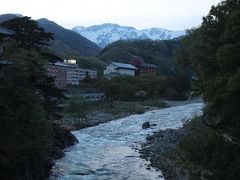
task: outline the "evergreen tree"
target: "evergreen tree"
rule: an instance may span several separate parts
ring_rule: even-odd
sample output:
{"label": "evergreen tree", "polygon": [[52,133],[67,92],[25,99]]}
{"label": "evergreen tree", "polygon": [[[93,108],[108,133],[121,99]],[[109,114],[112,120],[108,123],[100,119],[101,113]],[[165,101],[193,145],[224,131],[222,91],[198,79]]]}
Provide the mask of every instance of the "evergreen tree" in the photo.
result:
{"label": "evergreen tree", "polygon": [[39,27],[37,22],[33,20],[32,21],[30,17],[19,17],[6,21],[2,22],[0,25],[7,28],[11,30],[15,33],[14,35],[14,39],[17,43],[17,45],[19,48],[23,48],[28,50],[33,49],[38,49],[38,50],[42,47],[48,45],[48,43],[46,43],[50,40],[53,40],[53,34],[51,33],[45,32],[45,30],[43,28]]}
{"label": "evergreen tree", "polygon": [[51,35],[45,32],[36,25],[38,24],[27,17],[23,17],[4,22],[2,25],[16,32],[12,38],[4,40],[0,43],[3,47],[3,57],[9,60],[9,64],[0,64],[0,124],[0,179],[21,179],[25,180],[36,179],[45,179],[51,164],[46,163],[45,159],[52,144],[53,125],[52,120],[59,111],[53,100],[63,96],[60,91],[53,86],[53,80],[47,76],[46,67],[48,59],[42,53],[41,48],[45,43],[51,39]]}

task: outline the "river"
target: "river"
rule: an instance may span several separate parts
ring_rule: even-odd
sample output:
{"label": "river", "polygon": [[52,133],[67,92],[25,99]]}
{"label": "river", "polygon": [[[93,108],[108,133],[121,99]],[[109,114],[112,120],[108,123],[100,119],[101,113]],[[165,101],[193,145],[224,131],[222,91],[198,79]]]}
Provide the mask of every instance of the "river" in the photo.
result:
{"label": "river", "polygon": [[[109,179],[116,180],[147,180],[164,179],[161,174],[161,172],[153,168],[149,170],[147,169],[149,162],[139,157],[140,155],[136,149],[139,148],[141,143],[145,141],[146,136],[153,133],[155,131],[171,128],[175,129],[182,127],[183,123],[194,117],[202,114],[203,103],[194,103],[173,107],[148,112],[141,115],[133,115],[126,118],[116,120],[93,127],[86,128],[79,131],[74,131],[73,133],[79,141],[79,143],[66,150],[66,155],[62,158],[56,161],[56,163],[52,169],[52,176],[48,179],[53,180],[57,179],[62,180],[105,180]],[[157,125],[147,129],[142,129],[142,123],[147,121]]]}

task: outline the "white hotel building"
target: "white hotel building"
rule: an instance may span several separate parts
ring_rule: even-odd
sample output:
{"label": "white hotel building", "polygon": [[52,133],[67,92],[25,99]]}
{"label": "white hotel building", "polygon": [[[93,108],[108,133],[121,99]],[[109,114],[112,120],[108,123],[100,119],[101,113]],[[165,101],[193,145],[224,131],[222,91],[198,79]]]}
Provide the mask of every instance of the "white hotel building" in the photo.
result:
{"label": "white hotel building", "polygon": [[115,62],[111,62],[111,63],[107,65],[106,70],[104,70],[104,75],[109,79],[110,79],[115,76],[122,75],[135,76],[135,71],[138,69],[130,64],[127,64]]}

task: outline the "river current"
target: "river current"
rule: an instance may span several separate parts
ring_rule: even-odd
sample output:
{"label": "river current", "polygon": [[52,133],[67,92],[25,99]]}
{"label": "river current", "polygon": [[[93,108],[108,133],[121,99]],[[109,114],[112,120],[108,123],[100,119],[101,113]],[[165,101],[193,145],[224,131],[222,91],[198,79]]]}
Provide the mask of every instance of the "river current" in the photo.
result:
{"label": "river current", "polygon": [[[56,161],[56,163],[52,169],[52,174],[49,180],[111,180],[148,180],[163,179],[161,172],[153,168],[149,170],[147,169],[149,162],[139,157],[140,155],[136,149],[136,148],[140,148],[140,144],[144,142],[147,135],[159,130],[169,129],[167,128],[176,129],[182,127],[187,120],[202,114],[203,103],[194,103],[190,104],[152,111],[139,115],[134,115],[106,123],[93,127],[86,128],[78,131],[72,131],[79,141],[79,143],[65,150],[66,155],[62,158]],[[142,123],[147,121],[157,125],[147,129],[142,129]]]}

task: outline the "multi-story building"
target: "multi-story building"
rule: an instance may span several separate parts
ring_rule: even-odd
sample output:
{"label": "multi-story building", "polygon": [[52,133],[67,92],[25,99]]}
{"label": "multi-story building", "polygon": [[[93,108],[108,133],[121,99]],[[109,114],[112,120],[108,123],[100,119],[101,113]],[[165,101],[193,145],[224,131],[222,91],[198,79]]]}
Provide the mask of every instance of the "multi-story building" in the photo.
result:
{"label": "multi-story building", "polygon": [[152,64],[144,63],[144,60],[142,58],[138,57],[134,57],[131,61],[131,64],[135,66],[137,68],[136,72],[136,76],[143,75],[149,75],[156,76],[159,71],[159,67],[156,65]]}
{"label": "multi-story building", "polygon": [[70,85],[78,85],[80,84],[80,80],[79,67],[75,64],[65,64],[67,65],[66,69],[67,73],[67,84]]}
{"label": "multi-story building", "polygon": [[88,101],[100,101],[105,99],[105,93],[102,91],[94,89],[86,89],[82,91],[80,95],[84,98],[83,99],[87,100]]}
{"label": "multi-story building", "polygon": [[55,78],[55,83],[56,87],[63,89],[68,85],[78,86],[82,80],[86,78],[87,76],[91,79],[96,79],[97,77],[97,71],[87,69],[83,69],[81,68],[77,65],[75,60],[64,60],[64,63],[60,62],[53,63],[49,63],[48,68],[48,74],[53,77]]}
{"label": "multi-story building", "polygon": [[70,89],[66,94],[67,97],[76,99],[76,100],[80,99],[78,100],[94,101],[100,101],[105,99],[106,97],[104,92],[96,89],[94,88],[84,88],[82,89]]}
{"label": "multi-story building", "polygon": [[85,69],[79,68],[79,73],[80,81],[84,80],[87,76]]}
{"label": "multi-story building", "polygon": [[88,69],[85,69],[79,68],[80,81],[84,80],[85,78],[96,79],[97,79],[97,71]]}
{"label": "multi-story building", "polygon": [[138,69],[130,64],[127,64],[115,62],[111,62],[111,63],[107,65],[106,70],[104,70],[104,75],[109,79],[110,79],[114,76],[122,75],[135,76],[135,71]]}
{"label": "multi-story building", "polygon": [[77,65],[76,60],[72,59],[67,59],[69,60],[65,59],[64,62],[66,64],[75,64],[76,66],[76,63]]}
{"label": "multi-story building", "polygon": [[54,77],[54,83],[57,88],[61,89],[65,89],[67,85],[67,71],[66,69],[67,65],[63,63],[59,62],[55,62],[57,63],[49,63],[48,68],[47,66],[48,75],[52,77]]}

